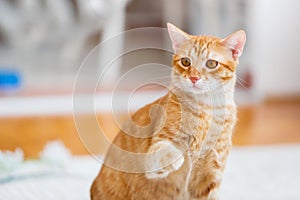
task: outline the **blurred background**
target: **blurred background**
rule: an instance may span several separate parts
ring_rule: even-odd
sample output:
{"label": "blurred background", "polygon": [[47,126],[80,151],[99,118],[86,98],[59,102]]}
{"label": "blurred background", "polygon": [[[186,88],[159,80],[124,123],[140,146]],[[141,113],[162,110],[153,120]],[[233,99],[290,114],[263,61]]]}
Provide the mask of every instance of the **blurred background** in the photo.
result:
{"label": "blurred background", "polygon": [[[238,78],[236,100],[240,107],[240,115],[234,140],[235,144],[258,144],[299,142],[300,138],[298,121],[300,116],[300,80],[298,76],[300,72],[298,53],[300,49],[300,25],[298,8],[300,4],[298,0],[259,0],[236,0],[128,0],[0,0],[0,149],[24,148],[25,155],[34,156],[48,139],[61,138],[74,153],[86,153],[78,139],[72,118],[72,99],[73,85],[76,75],[84,59],[100,42],[113,37],[123,31],[144,27],[166,27],[166,22],[171,22],[189,33],[197,35],[205,34],[223,37],[238,29],[245,29],[247,33],[247,44],[238,69]],[[121,57],[114,65],[111,72],[107,73],[103,84],[97,88],[98,106],[97,112],[102,120],[108,120],[108,135],[115,135],[116,131],[113,120],[110,116],[110,104],[105,99],[121,76],[139,64],[155,61],[170,66],[171,54],[149,49]],[[116,56],[124,49],[144,40],[163,44],[167,49],[171,46],[169,38],[162,34],[145,34],[119,36],[112,44],[98,47],[85,64],[89,70],[76,93],[94,92],[89,82],[95,74],[100,75],[108,64],[103,62],[104,58]],[[123,83],[120,91],[131,91],[138,82],[151,74],[155,76],[155,70],[146,72],[141,70],[131,73],[131,78]],[[144,93],[137,95],[135,108],[144,105],[160,95],[161,88],[151,87],[142,89]]]}
{"label": "blurred background", "polygon": [[[83,143],[87,141],[96,153],[104,153],[107,147],[97,135],[97,127],[94,120],[94,113],[88,113],[76,118],[76,125],[73,116],[73,89],[77,95],[95,94],[95,109],[97,121],[109,139],[113,139],[119,130],[112,112],[109,96],[120,77],[138,65],[155,61],[167,65],[171,64],[171,54],[151,49],[147,49],[123,56],[114,63],[104,82],[94,90],[90,83],[105,70],[106,58],[117,56],[125,49],[129,49],[135,44],[146,40],[170,49],[171,45],[169,38],[162,34],[155,34],[117,35],[124,31],[144,27],[166,27],[166,22],[171,22],[188,33],[198,35],[212,35],[223,37],[238,29],[244,29],[247,33],[247,43],[237,72],[239,78],[236,88],[236,99],[239,108],[238,119],[233,140],[235,146],[251,147],[264,146],[278,149],[283,145],[300,145],[300,61],[299,57],[300,47],[300,1],[295,0],[92,0],[0,0],[0,150],[14,150],[19,147],[28,159],[37,158],[48,141],[60,140],[73,155],[87,155],[89,150],[85,148]],[[131,73],[131,77],[118,88],[120,102],[128,100],[123,96],[131,92],[138,82],[150,76],[168,75],[169,71],[138,70]],[[162,95],[165,89],[155,86],[140,88],[129,104],[134,110]],[[84,64],[89,69],[80,83],[80,87],[73,88],[76,75],[85,59],[93,49],[93,54]],[[117,118],[121,122],[128,118],[127,107],[122,107]],[[113,37],[117,37],[111,45],[103,45],[94,49],[99,43]],[[78,130],[83,127],[79,137]]]}

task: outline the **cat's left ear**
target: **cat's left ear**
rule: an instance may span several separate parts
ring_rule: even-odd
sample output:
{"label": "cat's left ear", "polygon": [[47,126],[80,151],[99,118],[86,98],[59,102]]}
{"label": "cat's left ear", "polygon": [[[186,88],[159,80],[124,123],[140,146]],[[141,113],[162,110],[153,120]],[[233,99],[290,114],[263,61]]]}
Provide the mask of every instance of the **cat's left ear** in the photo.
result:
{"label": "cat's left ear", "polygon": [[171,39],[173,48],[175,52],[178,52],[180,49],[183,43],[184,43],[190,39],[188,34],[178,28],[172,24],[171,23],[167,23],[168,30],[170,38]]}
{"label": "cat's left ear", "polygon": [[241,30],[240,30],[231,34],[225,38],[226,39],[221,40],[221,44],[229,48],[232,52],[232,56],[234,60],[236,60],[242,55],[244,46],[246,42],[246,35],[245,31]]}

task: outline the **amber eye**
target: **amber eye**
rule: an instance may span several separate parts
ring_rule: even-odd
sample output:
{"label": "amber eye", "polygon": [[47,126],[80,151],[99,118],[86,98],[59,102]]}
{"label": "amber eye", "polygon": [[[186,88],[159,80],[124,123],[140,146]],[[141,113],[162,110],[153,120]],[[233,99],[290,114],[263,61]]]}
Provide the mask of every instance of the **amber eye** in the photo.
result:
{"label": "amber eye", "polygon": [[187,67],[191,65],[191,61],[188,57],[185,57],[181,58],[181,64],[185,67]]}
{"label": "amber eye", "polygon": [[208,60],[206,63],[206,67],[210,69],[215,69],[218,65],[219,64],[218,61],[214,60]]}

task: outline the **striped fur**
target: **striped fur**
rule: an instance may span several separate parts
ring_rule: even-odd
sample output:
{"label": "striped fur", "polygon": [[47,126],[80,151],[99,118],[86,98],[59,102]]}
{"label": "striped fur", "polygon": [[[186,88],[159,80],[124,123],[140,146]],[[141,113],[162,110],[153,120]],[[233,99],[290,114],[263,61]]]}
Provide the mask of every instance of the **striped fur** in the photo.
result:
{"label": "striped fur", "polygon": [[[192,36],[185,33],[173,25],[167,24],[174,49],[172,83],[170,90],[166,95],[137,111],[132,117],[132,122],[125,123],[124,127],[117,136],[107,154],[105,162],[99,174],[96,178],[91,188],[91,196],[92,200],[157,199],[176,199],[185,200],[189,199],[212,200],[218,199],[218,189],[221,183],[222,175],[231,146],[231,138],[232,130],[236,121],[236,107],[233,99],[235,80],[235,70],[238,64],[238,58],[241,54],[245,43],[245,32],[239,31],[234,33],[224,39],[208,36]],[[205,67],[206,63],[210,58],[219,62],[218,67],[212,70]],[[188,57],[191,61],[191,66],[186,67],[181,64],[181,57]],[[138,153],[146,156],[138,158],[123,152]],[[199,79],[193,84],[189,77],[195,77]],[[137,171],[129,171],[133,169]]]}

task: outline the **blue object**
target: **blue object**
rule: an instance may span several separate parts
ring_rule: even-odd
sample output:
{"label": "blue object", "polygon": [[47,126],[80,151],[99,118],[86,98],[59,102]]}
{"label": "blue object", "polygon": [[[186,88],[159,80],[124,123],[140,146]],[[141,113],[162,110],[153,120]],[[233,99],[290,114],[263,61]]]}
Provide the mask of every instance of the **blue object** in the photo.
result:
{"label": "blue object", "polygon": [[12,69],[1,69],[0,67],[0,91],[4,91],[3,90],[7,91],[11,90],[15,90],[19,88],[20,88],[21,82],[21,75],[18,70]]}

